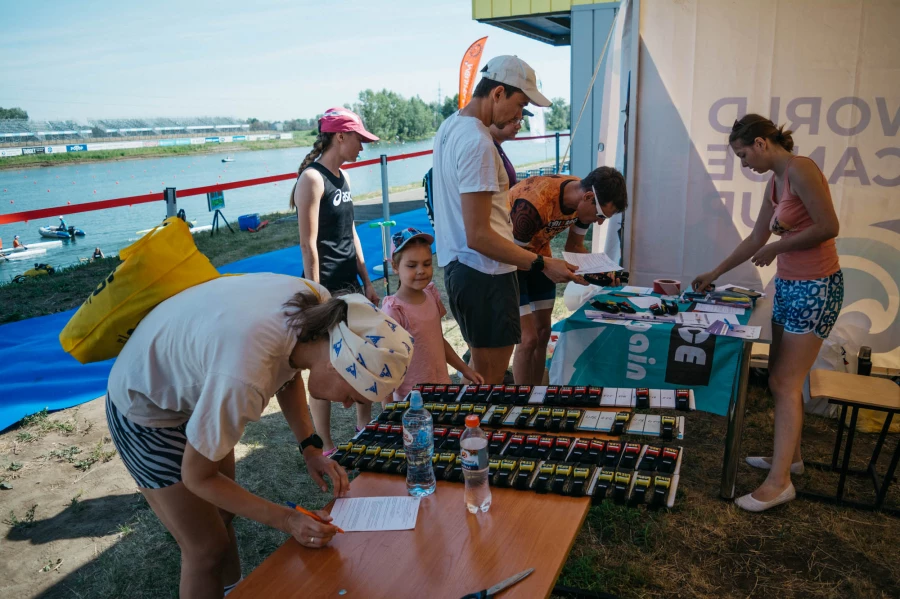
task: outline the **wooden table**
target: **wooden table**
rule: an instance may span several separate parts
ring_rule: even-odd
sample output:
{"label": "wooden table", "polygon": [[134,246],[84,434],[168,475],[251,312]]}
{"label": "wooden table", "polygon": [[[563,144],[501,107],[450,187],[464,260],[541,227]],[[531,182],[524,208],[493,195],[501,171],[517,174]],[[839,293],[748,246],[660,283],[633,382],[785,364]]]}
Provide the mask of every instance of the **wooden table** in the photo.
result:
{"label": "wooden table", "polygon": [[[488,513],[471,515],[464,506],[464,484],[440,481],[434,495],[422,500],[415,531],[357,532],[336,535],[329,547],[322,549],[307,549],[291,538],[255,570],[228,596],[232,599],[267,597],[288,598],[329,597],[339,599],[418,597],[440,597],[452,599],[487,588],[527,568],[535,568],[532,574],[503,593],[502,599],[546,597],[550,594],[590,506],[590,500],[492,487],[492,505]],[[407,494],[403,476],[363,473],[351,483],[349,497],[394,496]]]}
{"label": "wooden table", "polygon": [[731,500],[735,494],[735,485],[745,416],[750,364],[753,343],[772,344],[772,300],[766,297],[757,299],[747,326],[759,326],[761,330],[759,339],[745,341],[743,345],[738,382],[733,391],[727,414],[726,444],[723,462],[720,496]]}

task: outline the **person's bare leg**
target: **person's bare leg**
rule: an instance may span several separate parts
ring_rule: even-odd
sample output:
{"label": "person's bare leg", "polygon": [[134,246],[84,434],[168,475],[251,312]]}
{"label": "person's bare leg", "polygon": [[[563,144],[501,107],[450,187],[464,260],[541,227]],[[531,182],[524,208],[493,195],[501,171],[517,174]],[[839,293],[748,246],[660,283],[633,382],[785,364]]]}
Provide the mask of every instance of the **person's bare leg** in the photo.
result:
{"label": "person's bare leg", "polygon": [[[223,565],[223,582],[225,586],[236,584],[241,578],[242,573],[239,553],[236,535],[232,523],[234,516],[233,514],[220,509],[219,512],[225,525],[230,541],[230,546]],[[235,459],[233,450],[229,454],[220,464],[219,471],[231,479],[235,481]]]}
{"label": "person's bare leg", "polygon": [[368,402],[364,404],[356,404],[356,426],[359,430],[363,428],[371,421],[372,411],[372,403]]}
{"label": "person's bare leg", "polygon": [[547,347],[549,342],[551,331],[551,326],[552,310],[542,309],[534,312],[535,326],[536,330],[537,342],[532,355],[532,361],[531,368],[532,376],[531,385],[541,385],[546,365]]}
{"label": "person's bare leg", "polygon": [[332,439],[330,426],[331,422],[331,402],[310,397],[308,398],[311,415],[316,432],[323,441],[323,451],[328,451],[334,448],[334,443]]}
{"label": "person's bare leg", "polygon": [[516,347],[513,362],[513,372],[515,383],[519,385],[534,385],[534,378],[532,369],[533,365],[533,357],[538,341],[534,315],[531,313],[520,315],[521,331],[521,341]]}
{"label": "person's bare leg", "polygon": [[182,481],[174,485],[160,489],[140,489],[145,498],[168,531],[173,535],[181,550],[181,570],[179,592],[180,597],[204,599],[221,599],[224,591],[224,572],[229,559],[232,541],[217,507],[201,499],[189,491]]}
{"label": "person's bare leg", "polygon": [[751,494],[758,501],[770,501],[779,495],[790,484],[790,466],[794,459],[798,455],[803,423],[803,410],[802,391],[803,383],[815,360],[823,341],[812,333],[800,334],[784,333],[780,342],[777,355],[777,362],[770,363],[769,376],[769,386],[775,400],[774,426],[775,430],[772,466],[763,484]]}
{"label": "person's bare leg", "polygon": [[486,384],[502,384],[514,347],[514,345],[497,348],[471,348],[472,367],[484,377]]}

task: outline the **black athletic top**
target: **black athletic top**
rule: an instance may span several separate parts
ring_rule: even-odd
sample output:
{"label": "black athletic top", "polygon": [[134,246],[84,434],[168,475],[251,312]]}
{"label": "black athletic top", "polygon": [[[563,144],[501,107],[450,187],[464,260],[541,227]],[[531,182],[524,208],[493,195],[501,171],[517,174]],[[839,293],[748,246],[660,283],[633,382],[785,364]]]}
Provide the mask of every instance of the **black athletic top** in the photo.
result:
{"label": "black athletic top", "polygon": [[319,204],[317,247],[319,262],[319,282],[331,292],[350,287],[358,289],[356,254],[353,235],[354,213],[350,188],[343,174],[337,177],[326,167],[314,161],[309,167],[321,173],[324,181],[324,191]]}

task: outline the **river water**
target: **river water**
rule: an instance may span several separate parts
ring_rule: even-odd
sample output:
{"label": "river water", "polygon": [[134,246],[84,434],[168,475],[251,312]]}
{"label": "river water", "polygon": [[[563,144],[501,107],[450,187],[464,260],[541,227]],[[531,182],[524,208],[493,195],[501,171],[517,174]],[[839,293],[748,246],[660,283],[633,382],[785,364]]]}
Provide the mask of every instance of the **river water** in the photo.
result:
{"label": "river water", "polygon": [[[162,191],[165,187],[188,188],[294,172],[311,148],[299,148],[235,152],[235,162],[222,163],[223,153],[116,161],[0,171],[0,214],[71,204],[77,204]],[[80,258],[89,258],[98,245],[105,254],[113,254],[138,238],[137,232],[157,225],[165,217],[165,203],[161,202],[67,215],[67,223],[85,231],[86,235],[26,260],[0,263],[0,282],[7,282],[40,261],[58,267],[79,263]],[[292,181],[276,183],[226,191],[223,213],[235,229],[239,215],[287,210]],[[555,159],[555,139],[527,140],[506,143],[503,148],[516,166]],[[432,163],[432,155],[388,163],[389,186],[397,186],[420,182]],[[0,236],[4,248],[10,248],[15,234],[26,244],[49,240],[40,237],[38,227],[58,224],[55,218],[0,225]],[[416,152],[433,148],[433,139],[412,143],[382,143],[365,145],[359,160]],[[357,195],[381,190],[380,165],[373,165],[349,170],[352,192]],[[212,224],[212,214],[208,212],[205,196],[179,198],[178,205],[198,226]],[[563,153],[568,138],[563,138],[560,143]]]}

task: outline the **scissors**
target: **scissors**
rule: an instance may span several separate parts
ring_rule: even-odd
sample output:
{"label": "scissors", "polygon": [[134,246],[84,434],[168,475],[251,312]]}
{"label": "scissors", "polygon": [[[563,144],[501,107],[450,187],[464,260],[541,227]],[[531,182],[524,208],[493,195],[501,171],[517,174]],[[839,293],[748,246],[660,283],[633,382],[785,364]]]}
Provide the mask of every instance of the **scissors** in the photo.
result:
{"label": "scissors", "polygon": [[529,568],[487,589],[465,595],[462,599],[490,599],[508,587],[513,585],[525,578],[533,572],[535,568]]}

